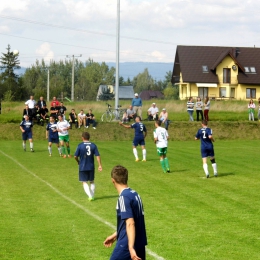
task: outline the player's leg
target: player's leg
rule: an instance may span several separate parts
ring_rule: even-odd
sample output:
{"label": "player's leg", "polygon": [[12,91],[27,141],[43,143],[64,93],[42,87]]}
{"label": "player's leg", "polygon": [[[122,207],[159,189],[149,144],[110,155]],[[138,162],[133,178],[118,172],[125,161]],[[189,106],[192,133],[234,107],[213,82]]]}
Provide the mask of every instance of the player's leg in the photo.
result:
{"label": "player's leg", "polygon": [[56,145],[60,156],[62,156],[62,152],[59,142],[57,142]]}
{"label": "player's leg", "polygon": [[202,158],[203,166],[204,171],[207,178],[209,178],[209,174],[207,162],[207,157],[203,157],[205,158]]}
{"label": "player's leg", "polygon": [[69,136],[64,137],[66,138],[65,141],[66,146],[67,150],[68,157],[70,158],[71,157],[70,152],[70,147],[69,140]]}
{"label": "player's leg", "polygon": [[50,141],[49,140],[48,145],[49,156],[52,156],[52,142]]}
{"label": "player's leg", "polygon": [[63,158],[66,158],[66,154],[64,144],[63,136],[60,136],[59,138],[61,149],[63,156]]}
{"label": "player's leg", "polygon": [[167,147],[163,148],[163,157],[164,163],[168,173],[170,172],[170,168],[169,163],[167,156]]}
{"label": "player's leg", "polygon": [[138,144],[137,142],[137,145],[135,139],[133,142],[133,153],[135,157],[135,160],[136,162],[139,161],[138,154],[136,147]]}
{"label": "player's leg", "polygon": [[157,153],[159,156],[160,160],[160,164],[162,168],[163,172],[164,173],[168,172],[167,171],[165,164],[164,159],[162,148],[158,148],[157,146]]}
{"label": "player's leg", "polygon": [[28,133],[28,139],[30,144],[30,148],[31,152],[34,152],[33,145],[32,133]]}
{"label": "player's leg", "polygon": [[143,158],[142,161],[144,161],[145,163],[146,159],[146,149],[144,143],[142,146],[141,144]]}
{"label": "player's leg", "polygon": [[95,190],[94,175],[94,171],[91,171],[89,175],[90,175],[90,179],[93,181],[90,181],[90,189],[91,199],[89,200],[94,200],[95,194]]}

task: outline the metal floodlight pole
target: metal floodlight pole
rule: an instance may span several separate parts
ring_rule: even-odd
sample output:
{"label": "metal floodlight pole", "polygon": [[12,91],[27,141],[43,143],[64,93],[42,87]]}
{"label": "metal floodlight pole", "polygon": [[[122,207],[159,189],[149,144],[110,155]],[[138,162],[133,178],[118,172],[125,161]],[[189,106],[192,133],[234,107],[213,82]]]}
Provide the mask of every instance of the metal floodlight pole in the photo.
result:
{"label": "metal floodlight pole", "polygon": [[115,91],[115,109],[119,108],[118,107],[119,99],[119,58],[120,40],[120,0],[117,0],[117,21],[116,44],[116,74]]}
{"label": "metal floodlight pole", "polygon": [[72,57],[72,78],[71,93],[71,101],[74,101],[74,69],[75,57],[82,57],[81,53],[80,55],[76,56],[77,55],[71,55],[73,56],[66,55],[67,59],[68,58]]}

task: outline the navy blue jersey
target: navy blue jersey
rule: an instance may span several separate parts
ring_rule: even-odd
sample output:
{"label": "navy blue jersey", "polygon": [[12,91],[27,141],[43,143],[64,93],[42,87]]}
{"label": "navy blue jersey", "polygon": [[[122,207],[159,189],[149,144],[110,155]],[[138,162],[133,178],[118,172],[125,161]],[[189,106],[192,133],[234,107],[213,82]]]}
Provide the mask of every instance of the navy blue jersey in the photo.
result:
{"label": "navy blue jersey", "polygon": [[145,226],[144,215],[144,211],[142,201],[138,193],[130,188],[125,188],[121,193],[118,199],[116,208],[117,214],[117,247],[123,247],[128,245],[128,240],[126,230],[126,220],[133,217],[135,224],[135,248],[143,247],[147,245],[147,240]]}
{"label": "navy blue jersey", "polygon": [[87,141],[79,144],[74,155],[75,156],[80,158],[79,163],[79,171],[90,171],[95,169],[94,159],[94,155],[97,156],[99,156],[100,155],[97,147],[94,143],[88,142]]}
{"label": "navy blue jersey", "polygon": [[54,139],[58,138],[58,131],[56,131],[57,129],[57,124],[56,122],[52,123],[49,122],[46,127],[46,130],[49,131],[49,139]]}
{"label": "navy blue jersey", "polygon": [[135,138],[143,138],[144,136],[144,132],[146,132],[147,131],[145,126],[144,124],[140,122],[135,122],[137,123],[133,123],[131,126],[131,128],[135,129]]}
{"label": "navy blue jersey", "polygon": [[196,137],[196,138],[201,140],[201,148],[204,149],[208,149],[213,147],[213,145],[212,140],[208,137],[211,136],[212,136],[212,130],[209,128],[202,128],[200,129],[199,129],[195,137]]}
{"label": "navy blue jersey", "polygon": [[26,133],[28,133],[32,132],[31,128],[33,127],[33,122],[32,122],[28,120],[29,121],[24,120],[20,123],[20,127],[21,126],[23,130],[25,130]]}

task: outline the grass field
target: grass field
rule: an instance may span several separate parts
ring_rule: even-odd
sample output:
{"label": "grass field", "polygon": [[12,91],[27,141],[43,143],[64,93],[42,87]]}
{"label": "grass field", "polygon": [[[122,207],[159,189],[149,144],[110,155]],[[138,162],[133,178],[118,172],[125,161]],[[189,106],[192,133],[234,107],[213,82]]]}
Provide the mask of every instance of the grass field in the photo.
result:
{"label": "grass field", "polygon": [[[137,190],[141,196],[144,204],[148,241],[147,259],[210,260],[232,260],[259,259],[260,233],[259,167],[258,163],[260,140],[231,141],[217,140],[215,144],[216,161],[218,165],[219,178],[212,177],[212,168],[209,164],[211,178],[205,179],[200,156],[200,143],[193,141],[170,141],[168,155],[172,171],[170,174],[162,174],[158,157],[152,140],[147,140],[147,162],[134,162],[130,141],[111,142],[107,141],[98,141],[98,136],[93,139],[98,146],[102,157],[103,173],[96,172],[96,199],[93,203],[88,201],[81,185],[78,181],[78,172],[75,160],[60,158],[54,147],[53,157],[48,157],[47,142],[40,139],[34,142],[35,153],[23,152],[19,133],[18,141],[9,141],[1,140],[0,155],[0,197],[1,201],[0,242],[0,259],[36,259],[47,260],[64,259],[77,260],[86,259],[101,260],[108,259],[113,248],[106,249],[103,244],[104,239],[114,231],[116,225],[115,206],[118,195],[111,182],[110,171],[118,163],[129,169],[129,186]],[[73,138],[70,149],[74,152],[79,141]]]}

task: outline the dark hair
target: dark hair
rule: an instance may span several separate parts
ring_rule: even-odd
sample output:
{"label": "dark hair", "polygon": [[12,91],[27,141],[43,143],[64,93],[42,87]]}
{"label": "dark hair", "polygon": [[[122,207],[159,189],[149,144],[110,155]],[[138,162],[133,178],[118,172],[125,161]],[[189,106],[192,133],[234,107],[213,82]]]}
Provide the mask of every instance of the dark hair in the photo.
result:
{"label": "dark hair", "polygon": [[82,136],[84,140],[89,140],[90,138],[90,134],[88,132],[84,132],[83,131]]}
{"label": "dark hair", "polygon": [[202,120],[202,124],[205,125],[207,125],[207,120]]}
{"label": "dark hair", "polygon": [[136,116],[137,119],[138,117],[141,122],[141,117],[140,116]]}
{"label": "dark hair", "polygon": [[155,123],[159,126],[161,126],[161,121],[160,120],[156,120]]}
{"label": "dark hair", "polygon": [[128,170],[124,167],[120,165],[118,165],[114,167],[111,172],[111,178],[113,178],[114,179],[116,183],[121,184],[122,184],[126,185],[128,180]]}

